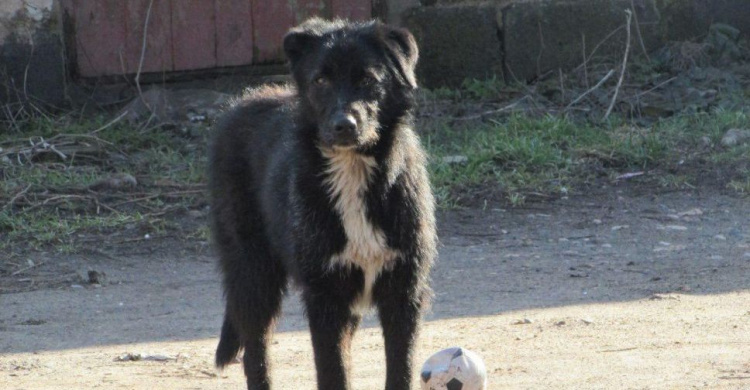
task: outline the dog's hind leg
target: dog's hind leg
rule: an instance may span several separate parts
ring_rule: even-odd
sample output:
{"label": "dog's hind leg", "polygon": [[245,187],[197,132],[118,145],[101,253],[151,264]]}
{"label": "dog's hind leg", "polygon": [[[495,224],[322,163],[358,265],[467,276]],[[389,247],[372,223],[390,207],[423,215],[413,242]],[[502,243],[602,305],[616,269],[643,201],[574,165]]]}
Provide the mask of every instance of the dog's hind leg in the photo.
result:
{"label": "dog's hind leg", "polygon": [[252,251],[223,252],[228,256],[237,256],[230,264],[240,265],[225,273],[226,307],[224,323],[222,327],[221,337],[216,353],[217,366],[222,367],[235,357],[240,348],[244,348],[243,364],[247,382],[247,388],[251,390],[266,390],[270,388],[269,369],[267,347],[274,321],[279,316],[284,292],[286,288],[286,271],[279,261],[271,257],[265,246],[257,242]]}

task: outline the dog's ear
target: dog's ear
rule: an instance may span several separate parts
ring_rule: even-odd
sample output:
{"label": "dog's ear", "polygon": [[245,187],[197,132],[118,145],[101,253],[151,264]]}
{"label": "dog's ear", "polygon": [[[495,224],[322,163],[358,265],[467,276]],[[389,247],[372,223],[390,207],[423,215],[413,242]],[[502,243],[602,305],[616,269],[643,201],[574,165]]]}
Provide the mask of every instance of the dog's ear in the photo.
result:
{"label": "dog's ear", "polygon": [[402,72],[402,75],[407,83],[413,88],[417,87],[415,71],[418,58],[418,47],[415,38],[407,29],[386,25],[380,25],[380,36],[383,40],[390,51],[395,54]]}
{"label": "dog's ear", "polygon": [[286,56],[292,65],[294,67],[300,60],[316,46],[319,36],[312,31],[301,29],[291,29],[285,36],[283,42],[283,48]]}

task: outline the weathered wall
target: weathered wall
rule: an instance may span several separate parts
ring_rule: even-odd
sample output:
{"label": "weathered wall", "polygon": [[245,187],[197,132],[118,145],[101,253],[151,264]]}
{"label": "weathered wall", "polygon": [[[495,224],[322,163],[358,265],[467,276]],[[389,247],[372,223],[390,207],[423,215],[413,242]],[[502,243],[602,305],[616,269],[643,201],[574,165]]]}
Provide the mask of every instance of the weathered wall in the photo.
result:
{"label": "weathered wall", "polygon": [[64,59],[58,23],[58,8],[56,0],[0,0],[0,106],[21,101],[41,101],[55,106],[64,101]]}
{"label": "weathered wall", "polygon": [[[410,9],[404,16],[405,24],[413,31],[419,42],[422,55],[419,71],[423,84],[428,87],[457,86],[466,78],[482,78],[497,75],[508,81],[528,81],[550,70],[570,68],[582,63],[584,43],[588,52],[616,29],[626,23],[625,9],[632,9],[638,20],[638,28],[633,27],[634,45],[642,38],[646,50],[653,50],[669,41],[699,39],[707,34],[711,24],[718,22],[729,24],[739,29],[747,37],[750,33],[750,0],[494,0],[488,1],[422,0],[423,6]],[[621,29],[613,37],[602,44],[596,54],[620,54],[625,46],[625,30]],[[638,43],[635,50],[641,50]]]}

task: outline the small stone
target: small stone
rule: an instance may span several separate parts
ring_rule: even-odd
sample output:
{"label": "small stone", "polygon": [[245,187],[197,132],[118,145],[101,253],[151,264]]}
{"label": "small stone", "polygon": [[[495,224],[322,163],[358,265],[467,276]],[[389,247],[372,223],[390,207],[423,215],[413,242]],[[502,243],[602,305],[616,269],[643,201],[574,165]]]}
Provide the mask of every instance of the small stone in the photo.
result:
{"label": "small stone", "polygon": [[688,230],[689,229],[685,226],[677,225],[668,225],[665,227],[669,230],[684,231]]}
{"label": "small stone", "polygon": [[615,231],[620,231],[618,230],[626,229],[630,227],[629,225],[617,225],[610,228],[612,229],[610,230]]}
{"label": "small stone", "polygon": [[519,325],[528,324],[532,324],[533,322],[532,320],[528,318],[524,318],[524,319],[513,322],[513,325]]}
{"label": "small stone", "polygon": [[648,299],[653,300],[679,300],[679,297],[675,295],[667,294],[654,294]]}
{"label": "small stone", "polygon": [[189,217],[195,219],[199,219],[203,217],[204,215],[204,213],[200,210],[189,210],[187,213]]}
{"label": "small stone", "polygon": [[614,247],[610,244],[607,243],[600,245],[604,248],[610,248]]}
{"label": "small stone", "polygon": [[744,142],[750,139],[750,130],[746,129],[731,129],[726,132],[721,141],[722,145],[726,147],[732,147]]}
{"label": "small stone", "polygon": [[592,222],[597,225],[598,225],[602,224],[602,220],[598,219],[594,219]]}
{"label": "small stone", "polygon": [[659,245],[666,246],[670,246],[671,244],[671,243],[663,241],[661,241],[660,240]]}
{"label": "small stone", "polygon": [[714,239],[722,241],[726,241],[727,240],[726,236],[719,234],[718,234],[714,236]]}
{"label": "small stone", "polygon": [[139,361],[143,358],[142,354],[138,353],[126,353],[115,358],[115,361],[121,362],[134,361]]}
{"label": "small stone", "polygon": [[132,188],[137,187],[138,183],[135,177],[127,173],[119,173],[98,181],[88,187],[93,191],[112,190],[117,190],[125,188]]}
{"label": "small stone", "polygon": [[72,284],[70,287],[74,289],[83,289],[84,287],[82,285],[76,284]]}
{"label": "small stone", "polygon": [[468,158],[467,156],[459,155],[455,155],[453,156],[447,156],[443,157],[442,161],[445,163],[450,164],[463,164],[468,162]]}
{"label": "small stone", "polygon": [[554,324],[557,326],[561,326],[566,325],[566,321],[559,321]]}
{"label": "small stone", "polygon": [[585,319],[581,319],[582,322],[587,325],[592,325],[594,322],[592,320],[584,318]]}
{"label": "small stone", "polygon": [[92,284],[104,285],[106,282],[106,273],[97,271],[95,270],[89,270],[87,274],[88,278],[88,283],[94,285]]}
{"label": "small stone", "polygon": [[677,215],[681,217],[686,216],[698,216],[703,215],[703,211],[701,209],[697,208],[695,208],[682,212],[678,213]]}

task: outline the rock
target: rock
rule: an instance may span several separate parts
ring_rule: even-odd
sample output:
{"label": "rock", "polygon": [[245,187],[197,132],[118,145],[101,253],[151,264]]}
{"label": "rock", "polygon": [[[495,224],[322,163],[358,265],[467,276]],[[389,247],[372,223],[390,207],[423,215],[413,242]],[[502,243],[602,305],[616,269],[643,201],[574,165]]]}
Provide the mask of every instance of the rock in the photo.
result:
{"label": "rock", "polygon": [[528,324],[532,324],[533,322],[532,320],[528,318],[524,318],[524,319],[513,322],[513,325],[519,325]]}
{"label": "rock", "polygon": [[205,215],[203,211],[199,210],[189,210],[187,213],[190,218],[197,219],[203,218]]}
{"label": "rock", "polygon": [[104,179],[102,179],[89,186],[90,189],[95,191],[108,190],[117,190],[127,188],[132,188],[136,187],[138,183],[135,177],[127,173],[119,173]]}
{"label": "rock", "polygon": [[688,216],[699,216],[703,214],[703,212],[702,210],[698,208],[694,208],[683,212],[678,213],[677,216],[681,217]]}
{"label": "rock", "polygon": [[732,147],[740,144],[750,140],[750,129],[729,129],[722,138],[721,143],[724,147]]}
{"label": "rock", "polygon": [[97,285],[101,286],[106,285],[107,281],[107,278],[105,273],[94,270],[89,270],[88,273],[88,283],[93,285]]}
{"label": "rock", "polygon": [[670,294],[654,294],[648,299],[651,300],[680,300],[679,296]]}
{"label": "rock", "polygon": [[468,162],[468,157],[461,155],[455,155],[453,156],[446,156],[442,158],[442,162],[449,164],[463,164]]}
{"label": "rock", "polygon": [[721,241],[725,241],[727,240],[726,236],[719,234],[718,234],[714,236],[714,239]]}
{"label": "rock", "polygon": [[216,118],[219,114],[230,102],[231,96],[225,93],[204,89],[169,90],[155,87],[135,98],[125,107],[120,111],[120,115],[125,114],[125,119],[132,123],[140,123],[146,121],[162,125],[171,124],[209,121]]}

